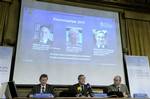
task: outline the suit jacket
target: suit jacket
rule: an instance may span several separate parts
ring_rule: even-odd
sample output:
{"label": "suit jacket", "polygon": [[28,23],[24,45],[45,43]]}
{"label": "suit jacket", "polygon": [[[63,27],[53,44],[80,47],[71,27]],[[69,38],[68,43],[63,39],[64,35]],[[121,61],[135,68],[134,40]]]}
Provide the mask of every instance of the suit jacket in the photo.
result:
{"label": "suit jacket", "polygon": [[[30,93],[29,94],[29,95],[33,95],[41,92],[41,84],[40,84],[33,86],[33,87]],[[53,87],[51,85],[47,84],[46,83],[46,88],[44,93],[50,93],[54,95],[55,96],[53,89]]]}
{"label": "suit jacket", "polygon": [[85,97],[89,96],[93,97],[92,87],[91,89],[91,87],[87,85],[83,85],[83,89],[82,87],[78,82],[76,85],[75,83],[72,87],[72,92],[74,95],[75,97],[78,93],[78,96],[80,94],[82,96],[87,96]]}

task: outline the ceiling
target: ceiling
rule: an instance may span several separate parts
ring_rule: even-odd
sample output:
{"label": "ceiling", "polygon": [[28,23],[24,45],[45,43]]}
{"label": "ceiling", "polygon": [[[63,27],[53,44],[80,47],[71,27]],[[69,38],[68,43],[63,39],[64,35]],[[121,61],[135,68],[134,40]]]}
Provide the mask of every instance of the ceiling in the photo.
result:
{"label": "ceiling", "polygon": [[126,9],[130,10],[128,9],[139,11],[149,12],[150,14],[150,0],[66,0],[64,1],[69,1],[76,2],[85,3],[97,5],[104,5],[109,6],[118,7]]}
{"label": "ceiling", "polygon": [[125,4],[128,3],[138,4],[142,4],[149,5],[150,4],[150,0],[71,0],[74,1],[84,1],[97,2],[106,2],[119,3]]}

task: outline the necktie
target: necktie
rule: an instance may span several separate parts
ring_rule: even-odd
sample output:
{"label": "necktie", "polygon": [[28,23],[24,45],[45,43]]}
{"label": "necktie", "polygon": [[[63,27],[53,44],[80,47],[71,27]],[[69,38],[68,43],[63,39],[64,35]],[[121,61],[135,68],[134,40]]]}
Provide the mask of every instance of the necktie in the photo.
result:
{"label": "necktie", "polygon": [[84,85],[82,85],[82,91],[84,91]]}
{"label": "necktie", "polygon": [[46,92],[45,91],[45,89],[43,85],[42,87],[42,93]]}
{"label": "necktie", "polygon": [[117,87],[118,93],[120,91],[120,87]]}

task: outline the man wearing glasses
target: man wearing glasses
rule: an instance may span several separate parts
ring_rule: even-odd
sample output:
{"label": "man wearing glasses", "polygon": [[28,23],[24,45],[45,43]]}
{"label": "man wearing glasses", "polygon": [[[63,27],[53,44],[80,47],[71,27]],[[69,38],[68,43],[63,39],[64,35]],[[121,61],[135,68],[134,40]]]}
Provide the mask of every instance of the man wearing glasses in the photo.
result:
{"label": "man wearing glasses", "polygon": [[118,75],[114,77],[114,84],[113,84],[109,86],[108,87],[108,93],[111,92],[121,92],[123,95],[123,97],[129,97],[130,96],[127,86],[125,84],[121,84],[121,76]]}

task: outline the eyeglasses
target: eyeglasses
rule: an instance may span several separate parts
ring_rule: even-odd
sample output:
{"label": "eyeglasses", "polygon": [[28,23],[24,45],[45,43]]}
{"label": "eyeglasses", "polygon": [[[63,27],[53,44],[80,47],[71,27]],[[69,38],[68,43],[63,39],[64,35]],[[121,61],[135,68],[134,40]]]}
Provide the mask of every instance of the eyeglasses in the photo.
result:
{"label": "eyeglasses", "polygon": [[122,81],[120,79],[116,79],[113,81]]}

